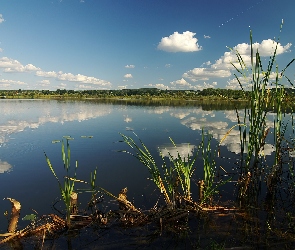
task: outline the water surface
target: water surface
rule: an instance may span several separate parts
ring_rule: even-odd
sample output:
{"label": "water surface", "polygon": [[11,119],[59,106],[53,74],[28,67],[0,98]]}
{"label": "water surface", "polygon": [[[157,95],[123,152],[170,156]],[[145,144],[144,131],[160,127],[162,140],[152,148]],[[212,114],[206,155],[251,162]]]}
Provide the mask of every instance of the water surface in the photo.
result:
{"label": "water surface", "polygon": [[[62,180],[64,173],[61,157],[61,143],[52,143],[53,140],[61,140],[63,136],[70,136],[74,138],[70,143],[73,167],[78,160],[77,178],[86,181],[90,181],[90,172],[97,168],[97,184],[115,194],[124,187],[128,187],[128,198],[141,208],[149,208],[154,205],[159,195],[155,189],[153,182],[147,179],[149,175],[147,170],[143,165],[130,155],[117,151],[129,149],[124,143],[120,143],[121,138],[120,133],[136,138],[135,133],[145,144],[150,150],[154,157],[160,162],[159,149],[167,157],[168,151],[174,156],[178,152],[184,156],[193,155],[201,141],[202,127],[213,136],[212,146],[218,144],[229,129],[237,123],[237,112],[243,112],[243,108],[236,110],[232,107],[223,110],[220,106],[204,105],[198,105],[189,102],[181,106],[166,105],[162,103],[143,105],[139,103],[130,104],[126,102],[108,103],[93,101],[26,100],[0,100],[1,113],[0,128],[0,233],[5,232],[7,227],[7,221],[4,215],[5,210],[10,211],[10,203],[2,198],[10,197],[20,201],[22,205],[21,217],[36,212],[40,215],[54,212],[51,205],[60,198],[57,182],[48,167],[45,159],[44,152],[48,155],[58,176]],[[234,172],[238,162],[238,155],[240,151],[238,128],[235,128],[227,137],[220,147],[221,156],[217,161],[217,165],[221,166],[229,172]],[[203,179],[202,158],[197,161],[192,191],[196,191],[197,181]],[[229,183],[223,194],[224,199],[231,197],[234,184]],[[267,142],[264,151],[265,156],[273,154],[273,146]],[[82,196],[80,201],[86,209],[88,196]],[[171,137],[177,146],[177,150],[172,146]],[[110,203],[103,209],[107,210],[114,204]],[[268,123],[272,127],[272,117]],[[20,221],[20,228],[25,223]]]}

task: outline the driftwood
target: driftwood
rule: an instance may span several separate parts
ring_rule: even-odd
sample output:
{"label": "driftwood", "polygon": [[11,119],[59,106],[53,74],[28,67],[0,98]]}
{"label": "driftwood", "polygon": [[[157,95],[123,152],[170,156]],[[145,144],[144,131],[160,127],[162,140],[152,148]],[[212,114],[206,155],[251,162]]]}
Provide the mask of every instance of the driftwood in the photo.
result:
{"label": "driftwood", "polygon": [[15,232],[17,227],[18,221],[20,215],[21,205],[17,200],[10,198],[5,198],[10,201],[12,205],[12,209],[11,212],[10,219],[8,227],[8,233],[13,233]]}
{"label": "driftwood", "polygon": [[119,206],[120,210],[132,211],[135,212],[140,213],[142,212],[137,209],[136,208],[129,200],[128,202],[127,195],[127,191],[128,191],[127,187],[125,188],[123,188],[120,192],[118,197],[117,200],[119,202]]}
{"label": "driftwood", "polygon": [[[52,214],[51,214],[47,216],[43,216],[39,221],[32,225],[32,224],[21,230],[14,233],[8,233],[0,236],[8,236],[6,237],[0,241],[0,245],[14,239],[18,239],[34,235],[41,235],[44,239],[46,234],[55,234],[56,232],[64,230],[66,227],[66,223],[63,219],[56,215]],[[41,225],[39,226],[35,225],[37,224]]]}
{"label": "driftwood", "polygon": [[71,211],[71,215],[77,215],[78,213],[78,194],[74,192],[72,192],[71,197],[70,203]]}

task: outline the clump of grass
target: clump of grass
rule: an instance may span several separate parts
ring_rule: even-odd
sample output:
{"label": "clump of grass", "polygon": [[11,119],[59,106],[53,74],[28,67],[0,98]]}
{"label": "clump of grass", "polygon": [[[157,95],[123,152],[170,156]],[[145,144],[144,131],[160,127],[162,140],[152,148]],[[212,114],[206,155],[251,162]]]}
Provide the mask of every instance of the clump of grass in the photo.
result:
{"label": "clump of grass", "polygon": [[[212,147],[211,142],[212,136],[206,134],[202,130],[202,141],[200,145],[196,147],[196,151],[192,157],[188,153],[187,157],[180,154],[174,141],[170,138],[171,142],[177,152],[177,156],[173,155],[168,150],[168,162],[160,149],[159,151],[161,158],[162,156],[162,161],[159,165],[157,163],[144,143],[139,138],[140,146],[130,137],[121,134],[123,140],[134,152],[123,150],[120,151],[130,154],[136,158],[148,168],[153,181],[164,196],[166,203],[176,208],[182,198],[188,202],[192,201],[191,192],[191,182],[196,166],[195,166],[197,157],[201,154],[203,158],[204,168],[204,193],[201,199],[201,205],[208,201],[212,201],[213,195],[217,193],[220,186],[225,184],[228,181],[224,181],[217,183],[213,182],[216,175],[216,165],[214,159],[215,156]],[[136,137],[138,136],[134,133]]]}
{"label": "clump of grass", "polygon": [[[240,190],[239,195],[240,199],[247,200],[247,202],[251,202],[257,203],[261,188],[263,177],[267,172],[270,177],[277,171],[278,167],[282,168],[282,159],[281,154],[282,150],[282,141],[285,131],[282,125],[282,118],[283,114],[282,105],[285,98],[285,94],[284,85],[280,84],[280,79],[284,76],[291,85],[293,85],[289,78],[284,75],[285,71],[294,61],[294,59],[280,72],[276,63],[276,59],[279,41],[274,42],[275,48],[272,56],[270,58],[266,70],[263,69],[261,58],[259,51],[254,51],[253,44],[252,31],[250,32],[251,63],[250,67],[246,64],[239,52],[235,51],[238,60],[239,68],[232,63],[233,67],[237,70],[236,78],[243,91],[244,89],[240,77],[246,78],[250,68],[251,87],[250,104],[250,109],[245,111],[243,116],[238,115],[241,145],[241,178],[247,180],[246,187],[243,181]],[[269,166],[262,163],[265,160],[263,152],[265,143],[270,129],[267,125],[267,116],[271,111],[276,114],[274,120],[274,133],[275,161]],[[242,117],[244,125],[240,123],[240,117]],[[281,33],[283,21],[280,28]],[[274,81],[272,75],[275,74]]]}
{"label": "clump of grass", "polygon": [[[188,200],[191,200],[191,181],[192,175],[194,171],[194,164],[196,159],[194,156],[192,159],[188,156],[183,158],[178,151],[176,157],[169,152],[168,153],[169,163],[167,164],[160,149],[159,152],[162,159],[162,163],[158,165],[148,149],[144,143],[139,139],[135,133],[134,133],[140,142],[140,146],[130,137],[121,134],[123,141],[132,149],[133,149],[134,153],[125,150],[121,150],[121,152],[129,153],[136,158],[147,167],[149,171],[153,181],[164,196],[166,203],[174,207],[179,197],[178,193],[181,191],[181,196]],[[177,146],[170,137],[170,141],[177,150]]]}
{"label": "clump of grass", "polygon": [[[70,227],[70,222],[71,208],[72,210],[71,203],[71,197],[74,191],[74,187],[76,179],[76,171],[78,167],[78,163],[76,160],[76,163],[74,171],[74,175],[72,178],[70,175],[70,167],[71,155],[69,141],[75,139],[69,136],[64,136],[62,140],[61,139],[61,144],[62,148],[61,148],[63,164],[64,169],[66,172],[66,176],[62,185],[62,183],[59,179],[53,167],[49,158],[45,153],[46,160],[49,168],[52,173],[56,179],[58,183],[62,198],[64,202],[66,209],[66,222],[68,227]],[[54,141],[54,143],[56,142],[58,141]]]}

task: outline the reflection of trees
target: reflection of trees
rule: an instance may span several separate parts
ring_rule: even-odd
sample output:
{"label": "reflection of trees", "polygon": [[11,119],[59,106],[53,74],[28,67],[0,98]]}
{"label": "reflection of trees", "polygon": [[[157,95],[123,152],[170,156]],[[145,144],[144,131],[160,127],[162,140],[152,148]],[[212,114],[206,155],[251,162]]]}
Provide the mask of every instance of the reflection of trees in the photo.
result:
{"label": "reflection of trees", "polygon": [[2,161],[0,159],[0,173],[10,172],[8,171],[10,171],[12,167],[8,162]]}

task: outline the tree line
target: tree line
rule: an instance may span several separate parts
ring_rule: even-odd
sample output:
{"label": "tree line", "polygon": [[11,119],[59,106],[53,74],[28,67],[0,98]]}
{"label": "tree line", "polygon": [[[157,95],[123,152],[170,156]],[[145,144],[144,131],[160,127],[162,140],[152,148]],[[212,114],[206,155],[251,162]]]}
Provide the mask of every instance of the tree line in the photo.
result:
{"label": "tree line", "polygon": [[[155,88],[141,88],[137,89],[131,89],[109,90],[68,90],[64,89],[50,90],[0,90],[0,98],[47,98],[71,98],[75,99],[94,98],[117,98],[140,99],[179,99],[196,100],[209,99],[216,98],[214,99],[235,100],[249,100],[251,93],[250,91],[214,88],[209,88],[201,90],[163,90]],[[295,97],[295,93],[294,89],[287,88],[285,90],[287,95],[293,98]],[[270,91],[273,92],[274,88]]]}

